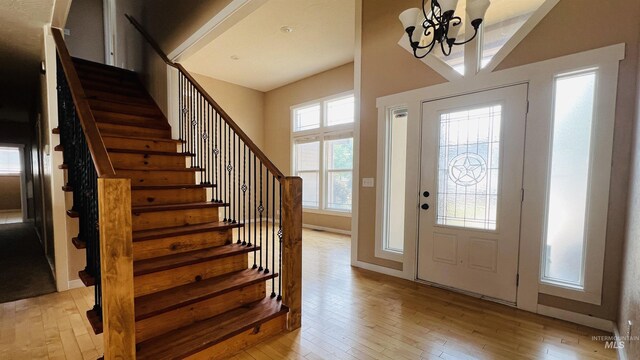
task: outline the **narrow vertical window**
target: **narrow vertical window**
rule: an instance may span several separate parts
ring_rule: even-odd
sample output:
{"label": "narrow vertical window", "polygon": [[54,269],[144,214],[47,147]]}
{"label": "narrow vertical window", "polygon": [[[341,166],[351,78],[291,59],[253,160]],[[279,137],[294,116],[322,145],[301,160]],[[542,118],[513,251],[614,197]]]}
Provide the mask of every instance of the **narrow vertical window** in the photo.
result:
{"label": "narrow vertical window", "polygon": [[353,156],[353,137],[346,138],[326,140],[325,145],[326,150],[327,194],[326,208],[330,210],[345,211],[351,211],[352,205],[352,178]]}
{"label": "narrow vertical window", "polygon": [[584,288],[585,258],[587,231],[587,216],[589,205],[589,186],[592,145],[592,135],[597,74],[595,70],[586,71],[558,76],[555,81],[553,124],[550,172],[548,190],[544,252],[543,281],[557,283],[579,288]]}
{"label": "narrow vertical window", "polygon": [[407,110],[396,110],[392,112],[387,121],[385,165],[385,184],[384,201],[385,205],[383,231],[383,250],[388,251],[402,253],[404,249],[405,180],[406,176],[407,118]]}
{"label": "narrow vertical window", "polygon": [[302,178],[303,182],[303,206],[309,208],[319,208],[320,190],[320,141],[310,141],[308,142],[299,142],[295,144],[294,152],[296,167],[296,175]]}

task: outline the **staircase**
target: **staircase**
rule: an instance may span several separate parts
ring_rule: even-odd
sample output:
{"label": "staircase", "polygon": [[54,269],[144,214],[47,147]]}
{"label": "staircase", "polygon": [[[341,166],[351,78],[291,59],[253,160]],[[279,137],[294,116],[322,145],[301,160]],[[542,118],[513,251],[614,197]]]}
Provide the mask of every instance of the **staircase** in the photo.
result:
{"label": "staircase", "polygon": [[[107,213],[92,208],[94,200],[103,208],[102,199],[74,197],[74,206],[83,201],[88,204],[80,210],[71,209],[67,214],[81,218],[80,234],[73,241],[77,248],[87,250],[87,269],[79,274],[87,286],[96,284],[96,307],[87,313],[96,333],[105,330],[105,359],[116,358],[127,342],[135,343],[135,359],[222,359],[290,328],[289,309],[278,288],[282,266],[282,238],[287,232],[280,217],[289,210],[275,210],[276,196],[287,197],[276,176],[266,179],[266,200],[264,204],[262,161],[258,179],[247,186],[246,176],[257,176],[255,154],[253,174],[246,166],[248,140],[243,143],[243,151],[235,158],[235,135],[229,146],[229,165],[222,161],[222,143],[213,149],[213,131],[210,124],[209,135],[201,130],[186,140],[173,140],[170,124],[134,72],[75,58],[71,59],[73,71],[65,68],[64,50],[58,41],[58,51],[85,135],[78,135],[87,145],[88,166],[95,167],[98,178],[130,179],[130,202],[112,204],[130,207],[130,243],[133,278],[132,294],[118,287],[120,282],[109,273],[115,266],[108,266],[105,261],[125,261],[129,240],[125,240],[123,255],[116,256],[104,247],[110,245],[106,228],[91,236],[91,227],[83,233],[82,219],[100,213],[100,228]],[[98,140],[91,140],[85,117],[92,117],[115,175],[101,176],[92,147],[97,147]],[[101,303],[118,304],[106,294],[114,294],[125,301],[133,300],[133,334],[126,334],[126,305],[120,310],[109,310]],[[68,141],[58,148],[65,151],[65,170],[73,167],[67,146],[82,146]],[[80,186],[92,186],[93,180],[89,178],[64,187],[68,191],[78,192]],[[90,115],[83,113],[76,98],[83,91]],[[181,123],[180,138],[194,131],[189,122]],[[79,84],[75,84],[69,74],[75,70]],[[67,125],[59,130],[69,133],[74,126]],[[130,276],[125,266],[123,283]],[[242,154],[244,154],[244,170],[240,169]],[[230,134],[233,128],[229,126],[223,129]],[[75,170],[76,175],[90,170]],[[80,190],[86,195],[95,190]],[[126,221],[120,221],[118,226],[127,226]],[[243,138],[238,136],[238,149]],[[216,187],[222,182],[225,190]],[[262,237],[266,229],[266,242]]]}

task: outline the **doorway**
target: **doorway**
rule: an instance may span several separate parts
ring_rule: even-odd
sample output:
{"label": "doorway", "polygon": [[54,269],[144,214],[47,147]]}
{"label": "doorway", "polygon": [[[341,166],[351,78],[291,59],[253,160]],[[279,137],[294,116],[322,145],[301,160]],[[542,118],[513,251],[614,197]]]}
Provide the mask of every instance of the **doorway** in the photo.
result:
{"label": "doorway", "polygon": [[5,145],[0,147],[0,224],[23,223],[26,219],[25,171],[23,151],[22,147]]}
{"label": "doorway", "polygon": [[427,102],[423,103],[420,197],[421,209],[419,219],[418,279],[432,283],[508,303],[516,304],[518,260],[522,195],[524,147],[528,84],[523,84]]}

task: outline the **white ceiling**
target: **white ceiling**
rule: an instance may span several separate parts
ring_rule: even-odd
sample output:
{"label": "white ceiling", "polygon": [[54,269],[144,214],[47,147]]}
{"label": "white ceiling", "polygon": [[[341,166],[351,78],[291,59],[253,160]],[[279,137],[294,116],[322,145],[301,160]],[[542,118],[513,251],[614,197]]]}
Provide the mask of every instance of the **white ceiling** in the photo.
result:
{"label": "white ceiling", "polygon": [[38,81],[40,55],[43,47],[43,26],[51,21],[54,0],[0,0],[0,81],[2,85],[0,89],[0,118],[13,118],[16,109],[27,105],[35,99]]}
{"label": "white ceiling", "polygon": [[[270,0],[190,57],[182,61],[190,71],[261,91],[268,91],[315,74],[352,61],[354,57],[355,23],[355,6],[353,1],[337,0]],[[284,26],[290,26],[294,30],[288,34],[280,30]]]}

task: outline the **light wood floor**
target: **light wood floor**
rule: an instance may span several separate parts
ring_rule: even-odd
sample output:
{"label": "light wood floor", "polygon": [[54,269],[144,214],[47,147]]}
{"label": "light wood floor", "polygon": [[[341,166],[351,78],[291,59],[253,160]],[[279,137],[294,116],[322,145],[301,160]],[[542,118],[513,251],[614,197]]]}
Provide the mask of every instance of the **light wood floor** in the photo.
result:
{"label": "light wood floor", "polygon": [[[599,331],[457,294],[349,267],[349,238],[345,236],[304,230],[304,264],[303,325],[302,329],[271,339],[236,356],[234,360],[289,359],[380,359],[389,360],[420,359],[616,359],[615,350],[604,350],[604,343],[592,341],[591,336],[605,334]],[[102,351],[102,337],[93,335],[83,313],[92,305],[93,290],[84,288],[0,305],[0,359],[95,359]]]}
{"label": "light wood floor", "polygon": [[23,221],[22,214],[21,210],[9,210],[5,211],[0,211],[0,224],[4,224],[19,223]]}

